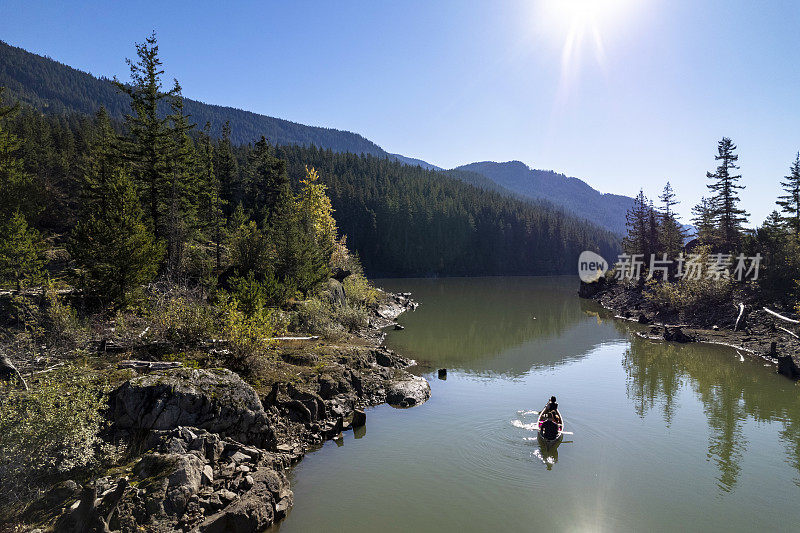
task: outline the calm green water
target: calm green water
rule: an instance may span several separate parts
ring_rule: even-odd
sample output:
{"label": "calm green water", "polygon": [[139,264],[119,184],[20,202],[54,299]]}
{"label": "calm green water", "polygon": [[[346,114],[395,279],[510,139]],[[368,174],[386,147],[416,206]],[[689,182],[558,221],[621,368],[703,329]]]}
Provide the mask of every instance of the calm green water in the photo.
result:
{"label": "calm green water", "polygon": [[[632,334],[637,326],[606,319],[595,304],[577,299],[575,278],[500,278],[379,281],[387,289],[409,291],[422,303],[418,311],[401,316],[405,331],[391,332],[386,344],[422,363],[420,370],[431,382],[433,397],[423,406],[402,410],[383,406],[369,410],[365,434],[346,433],[342,445],[331,442],[305,458],[291,473],[296,506],[279,528],[280,533],[326,531],[636,531],[800,531],[800,388],[760,362],[741,358],[735,350],[719,347],[648,342]],[[550,394],[556,394],[571,435],[551,456],[542,451],[527,426],[536,419],[523,411],[541,408]],[[438,380],[432,369],[448,367],[447,380]]]}

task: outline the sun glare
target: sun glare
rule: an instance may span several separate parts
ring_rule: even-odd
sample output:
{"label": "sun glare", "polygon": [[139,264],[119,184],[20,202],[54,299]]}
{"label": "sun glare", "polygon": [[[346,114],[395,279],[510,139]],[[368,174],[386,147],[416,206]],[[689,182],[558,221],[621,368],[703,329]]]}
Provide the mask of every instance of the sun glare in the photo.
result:
{"label": "sun glare", "polygon": [[606,70],[606,61],[605,38],[616,30],[615,26],[630,13],[636,0],[542,0],[539,5],[541,9],[538,14],[548,33],[552,34],[552,38],[561,41],[561,66],[562,76],[559,94],[562,99],[577,75],[580,67],[581,56],[585,53],[592,54],[602,70]]}

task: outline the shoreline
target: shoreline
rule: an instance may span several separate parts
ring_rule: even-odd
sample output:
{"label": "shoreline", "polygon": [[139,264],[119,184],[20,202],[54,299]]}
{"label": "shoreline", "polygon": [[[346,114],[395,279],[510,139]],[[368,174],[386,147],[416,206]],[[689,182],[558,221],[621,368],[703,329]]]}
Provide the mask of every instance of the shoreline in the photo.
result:
{"label": "shoreline", "polygon": [[650,329],[649,333],[636,332],[640,336],[650,339],[672,342],[696,342],[726,346],[742,352],[776,366],[777,373],[796,380],[800,378],[800,340],[779,328],[778,319],[760,307],[746,309],[742,314],[742,320],[737,324],[739,306],[732,301],[730,306],[719,309],[715,316],[706,318],[715,322],[712,327],[694,322],[674,324],[661,320],[664,313],[659,313],[647,302],[639,288],[628,288],[616,283],[595,285],[581,282],[579,297],[595,301],[614,314],[614,318],[639,324]]}
{"label": "shoreline", "polygon": [[223,368],[200,368],[178,363],[168,368],[136,365],[112,357],[105,372],[118,372],[124,367],[128,377],[110,392],[107,416],[111,424],[103,436],[106,442],[126,445],[124,457],[108,470],[84,480],[69,480],[56,484],[22,512],[13,531],[44,530],[64,531],[105,530],[130,532],[137,530],[211,532],[232,530],[246,532],[262,531],[281,521],[293,506],[293,494],[286,474],[289,468],[327,441],[339,439],[343,431],[356,431],[367,424],[366,408],[386,404],[401,408],[423,404],[430,396],[429,381],[406,370],[416,363],[383,346],[384,328],[393,326],[398,315],[418,307],[408,293],[395,294],[383,291],[381,300],[371,307],[367,327],[336,342],[313,337],[278,340],[268,376],[258,383],[248,384],[238,374]]}

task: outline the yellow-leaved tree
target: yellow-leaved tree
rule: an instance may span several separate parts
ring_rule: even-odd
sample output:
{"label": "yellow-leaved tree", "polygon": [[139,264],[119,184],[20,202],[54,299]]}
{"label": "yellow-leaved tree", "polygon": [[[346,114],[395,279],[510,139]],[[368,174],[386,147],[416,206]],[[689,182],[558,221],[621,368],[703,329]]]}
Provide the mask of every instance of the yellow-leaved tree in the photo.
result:
{"label": "yellow-leaved tree", "polygon": [[303,216],[308,217],[317,243],[325,249],[335,250],[337,229],[330,198],[326,195],[327,186],[319,181],[319,173],[312,167],[306,167],[306,177],[301,182],[301,188],[297,200],[297,205]]}

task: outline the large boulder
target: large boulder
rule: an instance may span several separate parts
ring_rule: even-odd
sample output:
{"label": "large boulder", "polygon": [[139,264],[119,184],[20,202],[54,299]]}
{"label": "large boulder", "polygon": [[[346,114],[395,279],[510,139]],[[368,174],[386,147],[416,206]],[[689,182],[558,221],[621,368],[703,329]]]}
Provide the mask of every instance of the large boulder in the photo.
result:
{"label": "large boulder", "polygon": [[410,376],[400,380],[391,382],[387,387],[386,398],[386,402],[394,406],[409,407],[421,404],[428,400],[431,394],[430,386],[425,378],[418,376]]}
{"label": "large boulder", "polygon": [[248,476],[249,490],[235,498],[230,504],[220,511],[208,517],[199,525],[198,530],[204,533],[211,533],[232,531],[251,532],[261,531],[277,520],[283,518],[293,502],[293,496],[286,478],[281,474],[269,468],[256,468],[255,472]]}
{"label": "large boulder", "polygon": [[140,479],[144,480],[141,488],[147,492],[146,508],[148,513],[155,516],[164,515],[179,517],[183,514],[191,497],[198,493],[202,483],[202,477],[205,465],[203,460],[192,454],[172,454],[148,453],[143,456],[134,468],[134,474]]}
{"label": "large boulder", "polygon": [[274,434],[257,393],[235,373],[224,369],[207,370],[179,368],[133,378],[111,393],[110,403],[115,429],[131,431],[167,430],[181,426],[191,426],[263,448],[271,448],[274,444]]}

